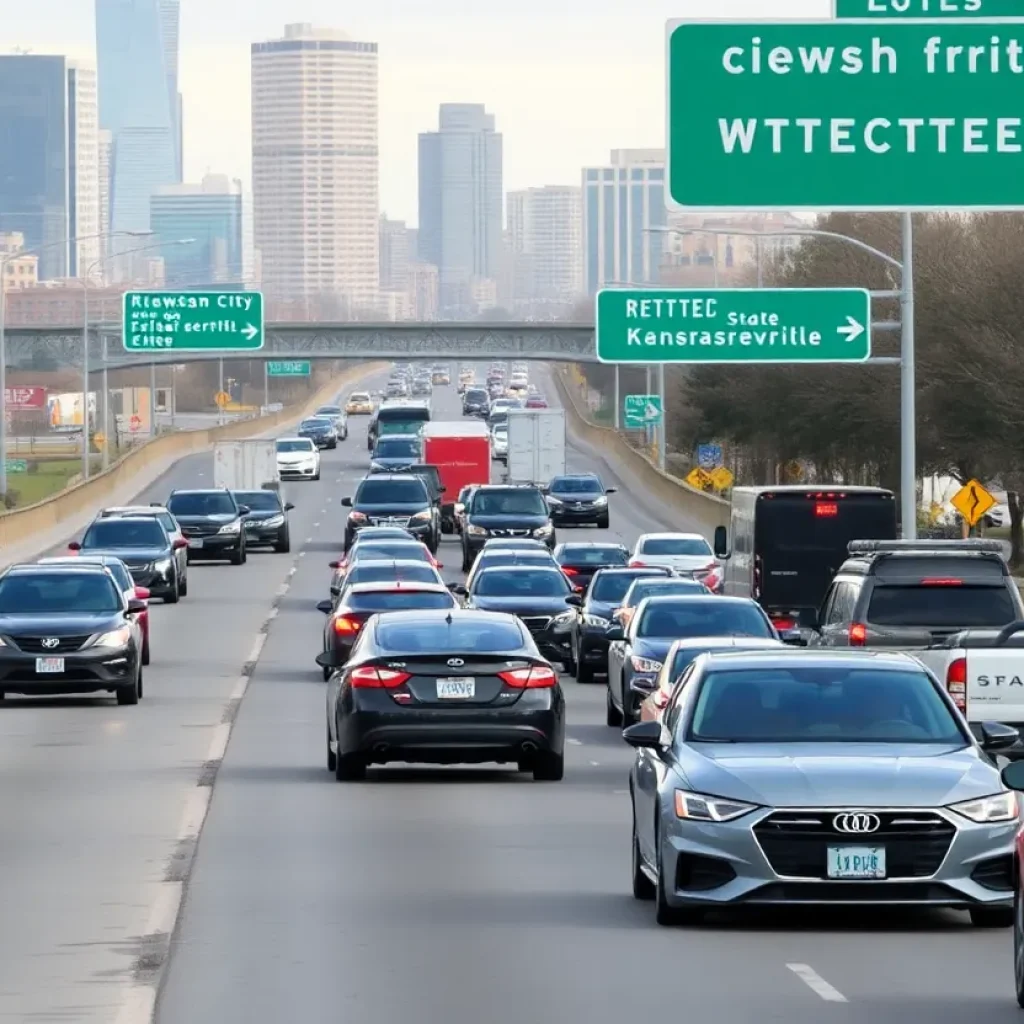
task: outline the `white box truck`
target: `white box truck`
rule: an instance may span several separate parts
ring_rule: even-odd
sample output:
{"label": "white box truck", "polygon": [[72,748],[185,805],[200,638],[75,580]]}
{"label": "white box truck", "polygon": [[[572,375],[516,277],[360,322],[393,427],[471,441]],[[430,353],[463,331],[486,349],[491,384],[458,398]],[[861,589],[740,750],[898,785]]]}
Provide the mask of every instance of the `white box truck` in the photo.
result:
{"label": "white box truck", "polygon": [[514,408],[508,410],[508,445],[507,478],[509,482],[516,483],[546,485],[552,478],[565,473],[565,414],[563,409],[522,409]]}
{"label": "white box truck", "polygon": [[272,439],[246,439],[217,442],[214,446],[214,466],[213,481],[215,487],[233,490],[250,490],[272,489],[280,491],[280,480],[277,463],[276,442]]}

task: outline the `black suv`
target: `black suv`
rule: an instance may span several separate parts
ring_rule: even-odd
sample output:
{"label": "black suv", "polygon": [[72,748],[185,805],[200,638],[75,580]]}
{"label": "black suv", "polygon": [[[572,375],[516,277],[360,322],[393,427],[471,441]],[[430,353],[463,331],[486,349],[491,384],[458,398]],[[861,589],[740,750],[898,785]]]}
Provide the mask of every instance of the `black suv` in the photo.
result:
{"label": "black suv", "polygon": [[177,520],[188,543],[189,561],[204,560],[226,560],[235,565],[245,564],[247,553],[244,519],[251,511],[248,505],[239,505],[231,491],[224,489],[178,490],[171,492],[166,506]]}
{"label": "black suv", "polygon": [[338,442],[338,432],[333,422],[329,417],[320,415],[301,420],[296,433],[298,437],[312,440],[318,449],[336,449]]}
{"label": "black suv", "polygon": [[486,485],[476,489],[464,513],[464,528],[462,532],[462,570],[469,571],[475,558],[488,539],[499,537],[530,537],[541,541],[550,549],[555,548],[556,538],[547,504],[541,491],[534,486]]}
{"label": "black suv", "polygon": [[276,489],[267,488],[254,491],[231,491],[235,501],[249,510],[244,517],[244,528],[248,546],[271,545],[277,553],[288,553],[290,549],[290,532],[288,513],[295,507],[292,503],[283,501],[280,493]]}
{"label": "black suv", "polygon": [[360,529],[367,526],[396,526],[405,529],[416,539],[423,541],[432,553],[436,553],[440,542],[440,510],[432,500],[427,484],[418,475],[377,473],[363,478],[354,496],[342,498],[342,506],[351,509],[345,527],[344,549],[348,551]]}
{"label": "black suv", "polygon": [[608,495],[615,493],[616,488],[605,488],[597,474],[557,475],[545,490],[551,510],[552,519],[555,524],[592,524],[606,530],[609,526]]}
{"label": "black suv", "polygon": [[96,563],[77,565],[13,565],[0,576],[0,699],[8,693],[51,695],[114,692],[119,705],[136,705],[142,695],[142,636],[136,617],[146,609],[146,601],[128,599],[105,567]]}
{"label": "black suv", "polygon": [[490,402],[487,390],[483,388],[474,386],[467,387],[463,395],[462,410],[463,415],[471,416],[486,417],[489,411]]}

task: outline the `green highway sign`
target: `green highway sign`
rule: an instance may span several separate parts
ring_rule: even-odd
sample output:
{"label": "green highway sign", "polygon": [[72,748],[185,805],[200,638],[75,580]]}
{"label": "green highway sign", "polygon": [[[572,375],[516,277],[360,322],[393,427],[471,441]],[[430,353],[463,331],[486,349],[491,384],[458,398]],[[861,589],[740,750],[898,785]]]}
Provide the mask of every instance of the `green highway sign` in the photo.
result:
{"label": "green highway sign", "polygon": [[981,18],[986,19],[1024,19],[1024,0],[833,0],[834,15],[842,19],[888,18],[945,19]]}
{"label": "green highway sign", "polygon": [[774,289],[632,290],[615,288],[597,292],[595,327],[598,359],[610,363],[805,363],[860,362],[870,358],[870,293],[864,289]]}
{"label": "green highway sign", "polygon": [[305,377],[311,375],[311,361],[267,361],[267,374],[271,377]]}
{"label": "green highway sign", "polygon": [[967,20],[879,20],[752,23],[730,21],[670,23],[668,31],[668,191],[670,204],[683,209],[745,210],[785,209],[877,210],[1024,209],[1024,27]]}
{"label": "green highway sign", "polygon": [[663,416],[662,400],[660,395],[651,395],[638,394],[634,395],[626,395],[624,399],[624,427],[628,429],[638,429],[657,426],[661,423]]}
{"label": "green highway sign", "polygon": [[124,293],[122,346],[128,351],[249,351],[262,349],[264,341],[264,309],[262,293],[254,291],[131,291]]}

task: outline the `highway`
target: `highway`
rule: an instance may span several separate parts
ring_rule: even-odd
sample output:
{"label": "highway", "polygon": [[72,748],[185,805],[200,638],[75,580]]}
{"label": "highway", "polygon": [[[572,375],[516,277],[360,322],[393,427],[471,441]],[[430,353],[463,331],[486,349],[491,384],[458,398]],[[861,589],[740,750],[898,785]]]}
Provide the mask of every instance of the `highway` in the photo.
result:
{"label": "highway", "polygon": [[[379,768],[362,784],[338,785],[324,767],[324,685],[315,663],[324,619],[314,605],[327,595],[328,561],[339,553],[344,513],[339,504],[366,470],[365,422],[352,418],[350,440],[324,456],[322,481],[291,485],[293,554],[254,553],[243,567],[192,565],[189,597],[174,607],[153,606],[153,659],[138,708],[118,708],[105,701],[10,701],[0,711],[0,804],[3,808],[0,953],[0,1019],[144,1024],[149,1010],[128,985],[164,977],[156,1014],[159,1024],[338,1024],[458,1024],[575,1021],[601,1024],[684,1015],[728,1024],[783,1020],[791,1024],[903,1024],[909,1018],[949,1024],[1019,1020],[1013,999],[1010,931],[976,932],[957,914],[736,913],[694,929],[665,929],[630,895],[628,769],[632,753],[604,722],[604,688],[565,681],[569,710],[567,769],[563,783],[540,784],[502,768]],[[561,540],[615,538],[631,544],[643,530],[687,527],[649,507],[642,494],[612,496],[610,531],[560,529]],[[200,486],[210,481],[211,458],[203,454],[183,461],[143,499],[162,499],[172,486]],[[572,451],[570,469],[598,469],[611,487],[620,481],[592,452]],[[435,415],[457,418],[455,387],[435,390]],[[447,540],[440,554],[448,579],[458,578],[457,545]],[[181,884],[187,881],[184,910],[165,956]],[[214,780],[213,797],[197,851],[194,841]]]}

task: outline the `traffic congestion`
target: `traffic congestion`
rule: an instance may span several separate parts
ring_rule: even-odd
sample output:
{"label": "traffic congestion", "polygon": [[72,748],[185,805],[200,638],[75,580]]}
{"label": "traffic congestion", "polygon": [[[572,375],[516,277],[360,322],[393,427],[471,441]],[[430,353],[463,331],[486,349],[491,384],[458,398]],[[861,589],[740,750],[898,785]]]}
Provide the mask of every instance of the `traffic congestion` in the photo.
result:
{"label": "traffic congestion", "polygon": [[[397,366],[347,392],[281,436],[228,443],[183,461],[131,504],[103,509],[68,547],[0,575],[0,665],[10,762],[48,763],[30,737],[49,731],[88,747],[88,773],[69,782],[67,828],[118,832],[125,813],[139,821],[116,858],[83,856],[96,891],[114,893],[124,868],[140,905],[154,876],[144,863],[173,866],[178,846],[163,837],[181,780],[158,768],[171,749],[180,768],[207,762],[197,723],[229,700],[208,818],[186,841],[194,861],[157,1008],[157,1020],[279,1020],[297,1000],[304,1019],[325,1020],[372,999],[375,1018],[464,1016],[475,1006],[495,1020],[672,1012],[684,979],[686,1008],[738,1024],[772,1014],[810,1023],[828,1002],[850,1019],[886,1020],[912,1012],[958,1021],[969,996],[1000,1021],[1024,995],[1024,928],[1015,848],[1024,784],[1016,703],[984,693],[983,678],[1005,675],[1024,607],[1002,560],[984,542],[900,544],[888,491],[779,488],[738,494],[731,523],[712,536],[671,520],[596,452],[573,446],[548,372],[513,362]],[[18,961],[31,985],[44,979],[32,942],[75,942],[94,907],[64,881],[41,903]],[[634,963],[674,983],[594,985],[595,963]],[[702,977],[727,970],[745,979],[725,992],[701,989]],[[54,852],[41,851],[32,878],[61,877]],[[105,912],[113,925],[131,920],[130,899]],[[4,892],[16,909],[29,904],[8,879]],[[14,801],[14,829],[33,813]],[[526,962],[509,972],[509,948]]]}

